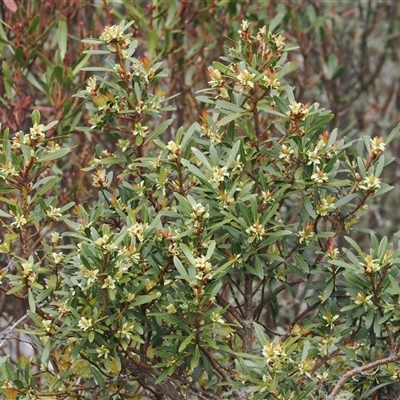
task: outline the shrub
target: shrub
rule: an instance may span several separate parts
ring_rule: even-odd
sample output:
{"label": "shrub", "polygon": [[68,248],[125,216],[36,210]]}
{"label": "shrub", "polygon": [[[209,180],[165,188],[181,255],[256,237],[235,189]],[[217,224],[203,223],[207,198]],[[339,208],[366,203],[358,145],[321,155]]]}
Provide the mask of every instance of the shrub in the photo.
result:
{"label": "shrub", "polygon": [[[56,196],[47,196],[57,179],[57,162],[70,151],[44,135],[54,124],[42,125],[39,111],[33,111],[30,132],[2,133],[1,174],[5,205],[0,215],[8,233],[1,247],[11,260],[1,276],[10,296],[27,299],[31,324],[24,327],[39,355],[20,359],[14,369],[6,356],[2,358],[0,382],[6,399],[44,398],[133,399],[299,399],[367,398],[377,389],[398,378],[399,345],[399,254],[385,237],[379,241],[371,231],[371,249],[362,249],[350,235],[371,198],[384,194],[392,188],[380,180],[382,169],[392,161],[382,154],[399,129],[394,129],[385,142],[379,137],[348,140],[324,129],[334,115],[316,103],[308,105],[296,101],[292,87],[284,83],[290,68],[284,36],[261,26],[254,33],[248,21],[242,21],[238,39],[225,57],[209,66],[209,88],[200,91],[197,98],[207,109],[196,122],[177,131],[167,143],[159,138],[173,121],[162,116],[171,111],[170,100],[156,85],[166,74],[161,62],[153,65],[145,56],[134,58],[138,43],[129,32],[132,22],[106,27],[99,39],[85,40],[95,48],[85,54],[105,56],[103,66],[85,69],[99,74],[89,78],[86,88],[79,93],[92,117],[81,131],[108,137],[107,147],[94,146],[92,161],[85,169],[99,198],[95,201],[74,204],[59,205]],[[35,254],[25,258],[27,242],[40,236],[42,246]],[[348,243],[339,249],[341,237]]]}

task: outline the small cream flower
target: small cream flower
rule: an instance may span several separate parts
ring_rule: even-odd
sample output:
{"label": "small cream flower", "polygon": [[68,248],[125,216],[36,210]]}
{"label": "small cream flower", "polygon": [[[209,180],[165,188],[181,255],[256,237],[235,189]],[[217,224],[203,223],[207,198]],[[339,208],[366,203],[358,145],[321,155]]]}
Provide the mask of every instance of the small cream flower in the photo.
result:
{"label": "small cream flower", "polygon": [[375,190],[380,188],[380,186],[381,180],[378,178],[374,176],[376,175],[371,174],[371,175],[364,178],[364,179],[359,186],[360,189],[369,190]]}
{"label": "small cream flower", "polygon": [[131,226],[131,227],[127,229],[127,231],[130,237],[134,237],[138,239],[141,243],[144,239],[144,231],[147,226],[147,224],[136,222],[136,223]]}
{"label": "small cream flower", "polygon": [[86,88],[86,92],[91,95],[96,95],[97,93],[98,86],[97,82],[97,78],[94,76],[88,78]]}
{"label": "small cream flower", "polygon": [[358,292],[356,296],[356,297],[353,298],[355,304],[359,305],[363,305],[365,307],[369,307],[373,306],[373,302],[371,301],[372,295],[364,295],[366,294],[362,292]]}
{"label": "small cream flower", "polygon": [[108,180],[106,171],[104,168],[100,168],[92,175],[93,181],[93,186],[102,188],[108,186]]}
{"label": "small cream flower", "polygon": [[93,322],[92,319],[82,316],[78,322],[78,326],[84,331],[90,330],[93,326]]}
{"label": "small cream flower", "polygon": [[39,124],[35,123],[31,129],[30,127],[30,135],[29,135],[31,140],[38,141],[42,140],[45,136],[45,135],[44,131],[45,127],[43,124]]}
{"label": "small cream flower", "polygon": [[209,74],[211,79],[208,83],[211,87],[218,87],[223,85],[224,83],[221,72],[217,69],[211,68],[213,67],[208,67]]}
{"label": "small cream flower", "polygon": [[382,137],[373,137],[375,138],[370,138],[370,152],[376,155],[377,155],[383,152],[385,149],[386,144],[384,142]]}
{"label": "small cream flower", "polygon": [[120,25],[114,25],[110,26],[106,26],[103,32],[100,36],[99,39],[105,42],[105,43],[109,43],[113,41],[121,41],[123,38],[123,33],[122,29]]}
{"label": "small cream flower", "polygon": [[362,265],[364,275],[372,275],[379,271],[382,268],[378,259],[374,259],[372,255],[368,254],[364,259],[365,263],[360,263],[361,267]]}
{"label": "small cream flower", "polygon": [[324,171],[317,167],[313,175],[311,175],[311,179],[317,184],[321,184],[327,182],[328,180],[328,176]]}
{"label": "small cream flower", "polygon": [[98,280],[98,277],[99,269],[89,270],[85,269],[82,271],[82,275],[87,278],[87,284],[88,286]]}
{"label": "small cream flower", "polygon": [[319,215],[324,216],[328,215],[327,214],[335,209],[334,201],[335,201],[334,197],[330,195],[328,195],[327,198],[322,198],[317,207],[317,211]]}
{"label": "small cream flower", "polygon": [[286,162],[290,162],[293,154],[294,154],[294,150],[284,144],[281,147],[280,151],[279,158],[280,159]]}
{"label": "small cream flower", "polygon": [[274,75],[268,76],[266,73],[262,79],[262,80],[267,88],[272,89],[276,89],[282,85],[280,83]]}
{"label": "small cream flower", "polygon": [[296,120],[304,120],[309,111],[308,106],[302,103],[295,102],[291,104],[290,103],[289,108],[290,109],[289,114],[290,118]]}
{"label": "small cream flower", "polygon": [[210,181],[211,181],[211,183],[223,182],[225,179],[225,177],[229,177],[229,175],[228,171],[226,167],[220,167],[214,166],[211,171],[213,175]]}
{"label": "small cream flower", "polygon": [[110,349],[109,349],[104,345],[102,345],[102,346],[96,349],[96,351],[100,358],[101,357],[105,357],[103,358],[107,359],[110,353]]}
{"label": "small cream flower", "polygon": [[61,252],[57,253],[55,252],[52,253],[52,257],[53,259],[55,264],[58,264],[62,262],[64,258],[64,254]]}
{"label": "small cream flower", "polygon": [[104,281],[104,284],[100,287],[103,289],[109,289],[114,290],[115,288],[115,278],[114,280],[111,276],[107,276]]}
{"label": "small cream flower", "polygon": [[181,148],[180,146],[175,143],[177,142],[170,140],[172,141],[169,141],[166,147],[167,148],[169,152],[168,159],[172,161],[174,161],[178,159],[180,157],[181,153]]}
{"label": "small cream flower", "polygon": [[253,224],[253,225],[246,229],[246,233],[250,236],[254,237],[258,239],[262,239],[265,235],[265,227],[257,222]]}
{"label": "small cream flower", "polygon": [[27,220],[24,215],[18,214],[13,214],[10,210],[10,213],[14,215],[15,222],[14,220],[11,224],[11,226],[15,226],[18,228],[20,228],[27,224]]}
{"label": "small cream flower", "polygon": [[49,320],[45,319],[41,321],[42,324],[45,330],[48,332],[50,331],[52,323],[52,320]]}
{"label": "small cream flower", "polygon": [[172,304],[168,304],[170,305],[166,306],[166,309],[169,314],[176,314],[177,312],[177,311],[174,305]]}
{"label": "small cream flower", "polygon": [[49,206],[47,210],[46,209],[46,214],[48,218],[53,220],[58,221],[62,216],[61,210],[60,208],[56,208],[52,206]]}
{"label": "small cream flower", "polygon": [[150,129],[146,126],[142,126],[142,124],[140,123],[136,123],[133,131],[133,135],[135,136],[139,135],[143,137],[144,138],[146,137],[148,129]]}
{"label": "small cream flower", "polygon": [[314,230],[314,226],[311,224],[307,224],[305,228],[302,230],[298,232],[299,240],[299,244],[304,243],[302,242],[308,243],[310,240],[315,234]]}
{"label": "small cream flower", "polygon": [[250,89],[254,88],[254,82],[251,80],[253,79],[257,76],[256,75],[252,73],[247,69],[242,69],[244,70],[239,70],[239,74],[237,75],[237,79],[240,86],[242,86],[246,88],[250,88]]}

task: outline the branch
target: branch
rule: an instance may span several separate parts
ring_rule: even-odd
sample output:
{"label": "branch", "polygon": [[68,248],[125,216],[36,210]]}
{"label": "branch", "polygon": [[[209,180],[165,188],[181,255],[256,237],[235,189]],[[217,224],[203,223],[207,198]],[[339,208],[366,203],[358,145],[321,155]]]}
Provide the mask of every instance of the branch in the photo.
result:
{"label": "branch", "polygon": [[0,340],[2,340],[0,344],[0,349],[6,343],[7,339],[10,339],[9,335],[19,324],[25,320],[28,316],[29,315],[25,314],[10,327],[5,331],[5,333],[0,336]]}
{"label": "branch", "polygon": [[156,383],[157,377],[159,376],[159,372],[147,364],[142,362],[134,357],[130,358],[125,357],[122,355],[120,355],[121,362],[125,369],[129,371],[134,375],[136,380],[140,383],[143,388],[148,390],[155,394],[157,394],[158,398],[165,398],[164,396],[171,399],[176,400],[185,400],[185,398],[177,389],[172,381],[167,378],[163,381],[159,383]]}
{"label": "branch", "polygon": [[400,355],[396,354],[391,354],[389,357],[375,361],[360,367],[357,367],[345,373],[342,377],[337,383],[330,394],[325,400],[334,400],[337,395],[340,391],[345,382],[350,378],[358,374],[363,374],[363,372],[367,371],[374,368],[391,363],[400,361]]}

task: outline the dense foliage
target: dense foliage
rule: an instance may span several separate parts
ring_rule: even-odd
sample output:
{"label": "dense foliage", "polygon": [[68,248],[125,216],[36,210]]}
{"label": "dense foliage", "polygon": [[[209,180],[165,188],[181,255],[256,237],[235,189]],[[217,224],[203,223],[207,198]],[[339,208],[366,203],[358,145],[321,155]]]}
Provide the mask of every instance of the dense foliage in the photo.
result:
{"label": "dense foliage", "polygon": [[[364,229],[370,239],[359,244],[355,231],[369,204],[393,188],[383,180],[385,167],[394,160],[382,153],[399,132],[399,126],[386,135],[344,135],[332,126],[333,114],[316,102],[301,102],[292,82],[289,73],[298,74],[288,54],[296,49],[277,28],[295,21],[290,4],[267,8],[274,16],[268,25],[259,24],[249,5],[220,5],[216,2],[197,2],[185,27],[194,37],[184,36],[179,17],[189,17],[186,1],[139,6],[129,2],[123,4],[134,18],[123,20],[124,9],[116,4],[112,12],[123,22],[112,22],[84,41],[85,49],[71,46],[67,35],[75,35],[84,25],[69,27],[67,16],[98,25],[88,8],[76,5],[66,6],[61,17],[48,22],[38,13],[24,31],[2,24],[3,85],[4,123],[1,133],[0,178],[3,269],[0,277],[5,298],[21,306],[23,314],[3,335],[1,346],[8,345],[17,327],[29,345],[0,359],[0,385],[5,399],[336,399],[368,399],[380,393],[394,394],[399,377],[400,251],[386,238]],[[324,77],[333,84],[342,75],[336,55],[329,58]],[[216,34],[221,18],[230,34],[225,51],[209,39]],[[323,36],[313,4],[302,15]],[[41,50],[48,45],[57,49],[49,60]],[[249,18],[228,20],[239,10]],[[149,36],[143,40],[146,21]]]}

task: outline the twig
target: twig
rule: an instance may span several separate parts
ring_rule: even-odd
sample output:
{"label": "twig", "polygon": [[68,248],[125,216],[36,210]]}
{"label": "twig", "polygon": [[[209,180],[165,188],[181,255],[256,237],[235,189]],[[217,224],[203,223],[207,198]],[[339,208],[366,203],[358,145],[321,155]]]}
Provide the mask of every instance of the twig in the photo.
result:
{"label": "twig", "polygon": [[354,368],[351,370],[345,373],[342,377],[337,383],[330,394],[325,400],[334,400],[337,395],[340,391],[345,382],[350,378],[358,374],[364,374],[364,372],[377,367],[391,363],[400,361],[400,355],[393,353],[389,357],[372,362],[363,366]]}
{"label": "twig", "polygon": [[0,345],[0,347],[1,349],[9,337],[8,336],[19,324],[25,320],[28,316],[29,315],[25,314],[18,320],[9,328],[6,331],[0,338],[1,341]]}

